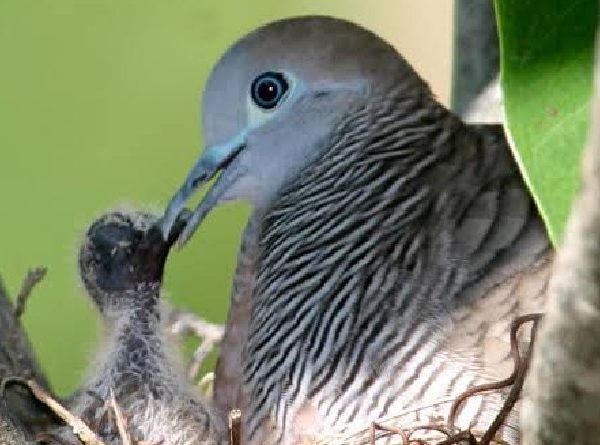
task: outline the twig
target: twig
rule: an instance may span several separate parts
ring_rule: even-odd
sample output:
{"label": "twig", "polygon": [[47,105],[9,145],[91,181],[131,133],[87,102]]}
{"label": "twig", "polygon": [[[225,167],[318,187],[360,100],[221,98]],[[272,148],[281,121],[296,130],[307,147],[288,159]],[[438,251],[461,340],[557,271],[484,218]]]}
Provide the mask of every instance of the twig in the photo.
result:
{"label": "twig", "polygon": [[131,439],[126,427],[124,417],[122,411],[118,405],[115,398],[113,389],[111,387],[110,392],[110,403],[116,419],[116,423],[121,441],[121,445],[131,445]]}
{"label": "twig", "polygon": [[411,428],[408,432],[401,428],[386,426],[373,422],[370,429],[370,444],[375,445],[376,436],[375,435],[376,430],[383,430],[400,436],[402,440],[402,445],[409,445],[413,443],[426,444],[426,442],[422,439],[412,439],[411,436],[417,431],[439,432],[447,437],[440,442],[436,442],[436,445],[448,445],[457,444],[461,442],[468,441],[469,445],[478,445],[477,440],[471,431],[460,431],[455,433],[448,431],[447,427],[441,424],[430,424],[422,425]]}
{"label": "twig", "polygon": [[214,372],[208,372],[201,378],[197,384],[197,386],[204,396],[209,399],[212,399],[213,394],[212,394],[215,377]]}
{"label": "twig", "polygon": [[26,303],[29,298],[34,287],[46,277],[47,268],[43,267],[36,267],[36,268],[29,270],[21,285],[20,290],[16,298],[14,315],[17,319],[21,317],[24,312]]}
{"label": "twig", "polygon": [[170,328],[172,333],[181,336],[192,335],[203,340],[194,353],[187,368],[187,375],[189,379],[195,380],[204,361],[215,345],[219,344],[223,337],[224,329],[222,325],[211,323],[191,313],[180,311],[173,311],[168,315]]}
{"label": "twig", "polygon": [[194,335],[201,338],[208,339],[216,343],[222,340],[225,326],[209,322],[192,313],[174,310],[169,315],[169,322],[172,333],[178,335]]}
{"label": "twig", "polygon": [[11,383],[21,384],[27,387],[38,400],[47,406],[50,410],[71,427],[75,435],[77,435],[82,442],[87,445],[105,445],[103,441],[78,417],[71,413],[57,401],[47,392],[33,380],[25,380],[17,378],[12,378],[3,380],[0,390],[3,392],[6,386]]}
{"label": "twig", "polygon": [[230,445],[241,445],[241,411],[237,409],[234,409],[229,412],[228,418],[230,438]]}
{"label": "twig", "polygon": [[461,442],[468,441],[469,445],[478,445],[474,435],[469,431],[463,431],[454,435],[449,438],[437,443],[436,445],[450,445],[457,444]]}
{"label": "twig", "polygon": [[[0,385],[3,391],[2,383],[6,378],[17,377],[24,379],[35,379],[41,386],[50,387],[38,363],[19,318],[15,314],[15,306],[0,278]],[[17,391],[10,391],[10,397],[1,402],[11,414],[13,423],[32,438],[38,430],[38,425],[52,425],[57,419],[46,406],[38,402],[30,391],[19,387]],[[4,435],[3,429],[0,424],[0,437]]]}
{"label": "twig", "polygon": [[189,363],[187,369],[187,375],[190,380],[195,380],[197,376],[200,371],[202,364],[206,358],[213,348],[214,344],[211,340],[205,340],[201,342],[199,347],[195,350]]}
{"label": "twig", "polygon": [[414,427],[409,430],[408,435],[409,441],[413,434],[418,431],[436,431],[443,434],[448,438],[453,437],[453,433],[444,425],[438,424],[428,424]]}
{"label": "twig", "polygon": [[[455,398],[450,397],[446,398],[442,398],[428,403],[408,408],[389,416],[382,417],[377,420],[379,424],[396,421],[409,414],[415,413],[423,410],[441,405],[447,404],[455,400]],[[358,428],[348,433],[343,434],[343,438],[347,440],[359,438],[365,434],[370,432],[370,427],[366,428]]]}
{"label": "twig", "polygon": [[517,342],[517,336],[518,330],[525,322],[533,322],[530,336],[530,340],[526,355],[522,361],[521,365],[517,372],[513,385],[500,411],[481,439],[478,445],[489,445],[491,441],[500,427],[504,422],[519,398],[530,363],[535,342],[538,325],[542,317],[542,314],[530,314],[520,317],[514,321],[511,327],[511,346],[514,338],[515,345]]}
{"label": "twig", "polygon": [[402,440],[402,445],[409,445],[409,437],[403,429],[389,426],[382,425],[375,422],[372,422],[370,429],[370,441],[371,445],[375,445],[376,437],[376,431],[379,430],[389,432],[393,434],[396,434],[400,436]]}
{"label": "twig", "polygon": [[[531,321],[535,322],[534,329],[537,325],[537,321],[541,318],[542,314],[529,314],[517,318],[512,322],[510,333],[511,353],[514,363],[514,367],[512,373],[508,378],[495,382],[475,386],[465,391],[456,398],[451,406],[448,418],[448,424],[451,428],[455,428],[456,419],[461,406],[469,397],[494,390],[498,390],[514,384],[523,372],[522,368],[526,365],[521,360],[517,335],[520,327],[525,323]],[[521,385],[517,385],[517,398],[521,391],[522,381]],[[503,414],[503,419],[507,416],[510,411],[504,413],[502,409],[499,414]],[[531,349],[530,347],[527,354],[530,355]],[[531,342],[535,339],[532,337]]]}

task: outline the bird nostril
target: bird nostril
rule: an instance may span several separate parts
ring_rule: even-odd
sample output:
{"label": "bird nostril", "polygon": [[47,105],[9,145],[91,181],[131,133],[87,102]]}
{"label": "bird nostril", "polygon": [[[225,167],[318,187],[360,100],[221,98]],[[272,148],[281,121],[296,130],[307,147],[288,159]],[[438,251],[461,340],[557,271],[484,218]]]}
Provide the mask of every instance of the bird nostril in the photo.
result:
{"label": "bird nostril", "polygon": [[330,95],[330,92],[326,91],[316,91],[314,94],[314,98],[317,99],[321,99],[326,97]]}

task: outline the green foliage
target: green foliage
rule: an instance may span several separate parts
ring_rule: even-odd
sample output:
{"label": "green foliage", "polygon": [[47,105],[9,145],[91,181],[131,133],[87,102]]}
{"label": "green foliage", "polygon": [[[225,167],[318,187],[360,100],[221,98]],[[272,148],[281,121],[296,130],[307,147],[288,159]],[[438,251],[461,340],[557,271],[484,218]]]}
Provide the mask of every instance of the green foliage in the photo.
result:
{"label": "green foliage", "polygon": [[501,48],[501,75],[507,124],[517,159],[540,208],[553,242],[559,241],[575,194],[579,184],[580,155],[585,142],[589,111],[589,102],[592,89],[593,59],[596,27],[598,20],[598,0],[495,0]]}

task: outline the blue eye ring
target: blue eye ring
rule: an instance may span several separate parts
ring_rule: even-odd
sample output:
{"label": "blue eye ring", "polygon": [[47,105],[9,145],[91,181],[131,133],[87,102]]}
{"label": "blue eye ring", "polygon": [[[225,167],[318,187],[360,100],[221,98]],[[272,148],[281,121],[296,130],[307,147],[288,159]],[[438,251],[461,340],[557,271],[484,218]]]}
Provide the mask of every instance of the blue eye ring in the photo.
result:
{"label": "blue eye ring", "polygon": [[277,106],[289,88],[289,85],[285,77],[282,73],[274,72],[265,72],[256,77],[253,81],[250,88],[250,92],[252,100],[258,107],[269,110]]}

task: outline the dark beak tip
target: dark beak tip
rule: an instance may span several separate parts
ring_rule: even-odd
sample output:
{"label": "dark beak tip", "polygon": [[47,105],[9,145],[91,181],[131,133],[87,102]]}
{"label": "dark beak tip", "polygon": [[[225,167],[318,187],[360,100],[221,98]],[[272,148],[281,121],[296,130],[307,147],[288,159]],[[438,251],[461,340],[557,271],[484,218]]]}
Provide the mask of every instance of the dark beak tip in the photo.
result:
{"label": "dark beak tip", "polygon": [[178,250],[183,248],[190,240],[194,231],[194,229],[187,226],[186,226],[183,231],[179,234],[175,242],[174,247]]}
{"label": "dark beak tip", "polygon": [[185,230],[192,216],[192,212],[188,209],[184,207],[178,214],[175,219],[171,224],[169,220],[163,218],[159,226],[161,230],[162,235],[169,245],[177,244],[177,241]]}

